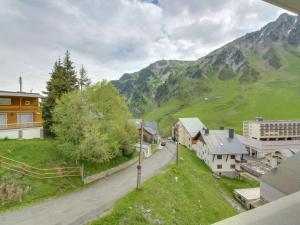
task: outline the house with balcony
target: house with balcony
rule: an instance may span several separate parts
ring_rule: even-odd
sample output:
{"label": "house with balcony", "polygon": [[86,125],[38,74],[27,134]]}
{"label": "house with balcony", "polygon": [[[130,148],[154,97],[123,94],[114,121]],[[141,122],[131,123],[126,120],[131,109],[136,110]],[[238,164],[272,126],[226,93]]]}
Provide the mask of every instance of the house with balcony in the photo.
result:
{"label": "house with balcony", "polygon": [[201,134],[202,138],[197,143],[196,152],[198,157],[203,160],[212,171],[214,173],[220,176],[225,176],[233,178],[238,177],[241,170],[241,163],[247,162],[246,161],[243,156],[247,154],[247,152],[240,140],[240,135],[234,134],[234,129],[224,130],[210,130],[206,128],[202,135]]}
{"label": "house with balcony", "polygon": [[11,139],[22,139],[41,138],[43,137],[42,118],[40,107],[40,100],[42,96],[40,94],[36,93],[20,92],[0,91],[0,139],[8,138]]}

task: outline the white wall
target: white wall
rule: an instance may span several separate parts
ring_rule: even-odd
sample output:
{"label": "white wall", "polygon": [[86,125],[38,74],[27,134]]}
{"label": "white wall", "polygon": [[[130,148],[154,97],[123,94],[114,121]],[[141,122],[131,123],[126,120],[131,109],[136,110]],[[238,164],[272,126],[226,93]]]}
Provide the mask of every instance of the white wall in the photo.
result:
{"label": "white wall", "polygon": [[185,146],[190,149],[192,149],[192,138],[187,131],[180,121],[176,122],[179,124],[179,131],[178,129],[179,135],[179,143]]}
{"label": "white wall", "polygon": [[42,133],[42,127],[34,127],[36,128],[32,128],[14,129],[0,130],[0,139],[8,138],[9,139],[18,139],[19,137],[19,132],[21,129],[22,133],[22,139],[28,139],[39,138],[43,138]]}
{"label": "white wall", "polygon": [[[232,174],[236,173],[236,169],[240,170],[240,163],[235,162],[235,160],[236,159],[240,160],[241,159],[241,155],[236,155],[235,154],[235,159],[230,159],[230,155],[229,154],[227,159],[227,155],[222,155],[222,159],[218,159],[216,154],[214,157],[210,152],[208,148],[204,143],[199,141],[197,144],[197,150],[196,152],[198,157],[204,161],[210,168],[214,173],[225,173]],[[218,164],[222,164],[222,169],[218,169],[217,166]],[[232,169],[230,166],[234,164],[235,165],[235,169]]]}
{"label": "white wall", "polygon": [[286,195],[273,187],[261,181],[260,184],[260,194],[262,198],[269,202],[271,202],[280,198],[286,196]]}

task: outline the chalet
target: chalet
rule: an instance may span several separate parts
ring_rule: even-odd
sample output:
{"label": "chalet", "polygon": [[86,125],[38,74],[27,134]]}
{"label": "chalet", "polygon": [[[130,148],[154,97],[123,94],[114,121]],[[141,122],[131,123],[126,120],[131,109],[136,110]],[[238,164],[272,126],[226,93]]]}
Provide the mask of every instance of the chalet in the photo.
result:
{"label": "chalet", "polygon": [[[149,143],[154,144],[159,144],[161,141],[161,139],[158,128],[158,123],[155,121],[144,121],[143,132],[143,140]],[[142,120],[140,119],[131,119],[127,122],[132,123],[134,123],[138,130],[141,131],[141,124]]]}
{"label": "chalet", "polygon": [[238,177],[240,170],[240,164],[246,161],[244,159],[244,154],[248,154],[244,146],[240,140],[239,135],[235,135],[233,129],[225,130],[213,130],[205,129],[205,132],[200,136],[202,137],[198,143],[196,149],[197,156],[205,162],[215,174],[224,176],[233,177]]}
{"label": "chalet", "polygon": [[20,92],[0,91],[0,139],[6,138],[17,139],[24,139],[39,138],[43,137],[42,120],[40,109],[40,100],[42,96],[40,94],[34,93]]}
{"label": "chalet", "polygon": [[203,132],[205,128],[205,125],[199,120],[200,119],[195,117],[193,118],[179,118],[174,124],[172,128],[172,135],[174,140],[175,140],[177,135],[178,137],[178,142],[183,145],[190,149],[196,150],[194,148],[198,141],[201,140],[201,132]]}

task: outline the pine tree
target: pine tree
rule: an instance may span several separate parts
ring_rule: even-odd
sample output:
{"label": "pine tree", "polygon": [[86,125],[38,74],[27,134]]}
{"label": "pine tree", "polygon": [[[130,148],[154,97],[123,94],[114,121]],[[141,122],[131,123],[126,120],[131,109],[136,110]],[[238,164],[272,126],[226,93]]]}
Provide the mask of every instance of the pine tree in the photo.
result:
{"label": "pine tree", "polygon": [[52,113],[56,104],[56,101],[65,93],[69,92],[73,90],[78,89],[78,80],[76,76],[76,72],[73,66],[73,62],[70,59],[70,54],[67,50],[64,57],[63,64],[59,58],[54,64],[52,72],[50,73],[51,77],[46,86],[47,91],[43,93],[48,96],[44,99],[42,108],[43,124],[44,130],[46,136],[53,136],[51,129],[52,123],[53,125]]}
{"label": "pine tree", "polygon": [[87,72],[83,65],[82,64],[79,72],[79,82],[78,80],[80,89],[81,91],[83,88],[84,87],[90,86],[91,85],[91,81],[87,75]]}

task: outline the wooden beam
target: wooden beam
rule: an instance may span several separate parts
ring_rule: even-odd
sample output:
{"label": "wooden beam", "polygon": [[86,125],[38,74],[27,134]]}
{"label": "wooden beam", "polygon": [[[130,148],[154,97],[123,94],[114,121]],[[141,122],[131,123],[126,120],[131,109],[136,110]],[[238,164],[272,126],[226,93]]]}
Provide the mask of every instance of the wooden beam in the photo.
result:
{"label": "wooden beam", "polygon": [[290,11],[297,14],[300,14],[300,2],[295,0],[264,0],[264,1],[274,5]]}

